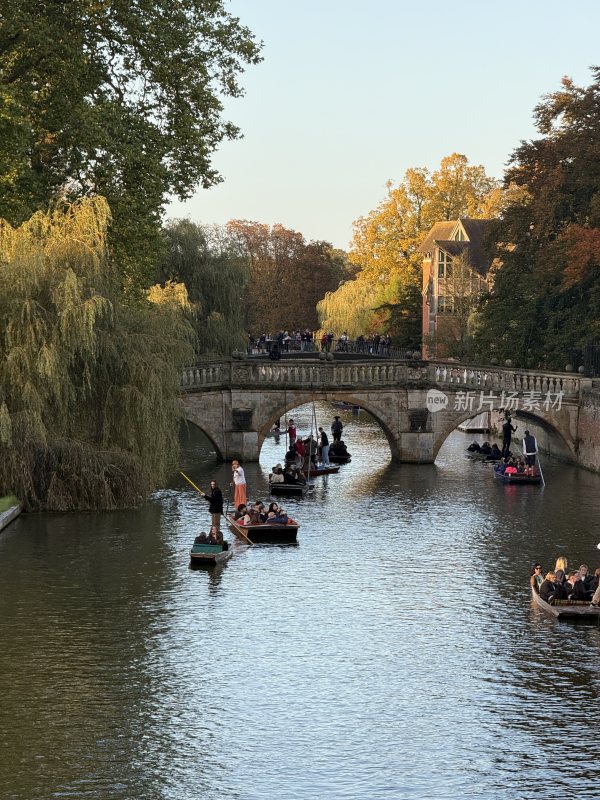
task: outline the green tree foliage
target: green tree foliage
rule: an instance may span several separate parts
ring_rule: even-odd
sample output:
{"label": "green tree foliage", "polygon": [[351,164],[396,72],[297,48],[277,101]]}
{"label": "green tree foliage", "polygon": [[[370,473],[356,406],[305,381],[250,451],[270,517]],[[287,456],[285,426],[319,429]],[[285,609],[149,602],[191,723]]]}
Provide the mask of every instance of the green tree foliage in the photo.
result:
{"label": "green tree foliage", "polygon": [[480,315],[480,357],[511,358],[516,364],[529,367],[541,365],[562,369],[570,359],[571,350],[597,340],[600,335],[600,68],[593,68],[594,81],[587,87],[578,87],[568,78],[563,78],[561,89],[544,97],[534,111],[540,138],[520,144],[512,156],[506,179],[521,188],[521,199],[509,205],[498,224],[495,238],[498,243],[498,256],[503,263],[496,276],[493,288]]}
{"label": "green tree foliage", "polygon": [[151,488],[163,481],[173,467],[178,451],[178,386],[180,365],[192,357],[191,332],[177,303],[122,303],[117,272],[107,256],[106,232],[110,214],[105,199],[95,198],[62,207],[48,214],[38,212],[18,229],[0,221],[0,312],[3,322],[0,332],[0,494],[15,492],[28,509],[66,510],[110,507],[138,502]]}
{"label": "green tree foliage", "polygon": [[[351,335],[362,333],[390,332],[399,346],[419,348],[421,338],[421,275],[422,255],[417,251],[420,243],[435,222],[463,217],[484,218],[496,215],[505,201],[505,194],[494,179],[487,177],[483,166],[470,165],[465,155],[455,153],[443,159],[439,169],[432,173],[425,168],[409,169],[399,186],[388,185],[387,197],[377,208],[354,223],[354,236],[349,255],[350,260],[359,270],[354,280],[355,287],[342,286],[319,304],[319,313],[322,327],[338,334],[345,330]],[[350,309],[345,308],[349,298],[359,304]]]}
{"label": "green tree foliage", "polygon": [[248,267],[245,255],[240,253],[236,243],[225,228],[217,226],[201,226],[188,220],[180,220],[169,223],[164,230],[165,247],[163,260],[160,266],[160,281],[182,282],[186,287],[190,305],[189,316],[196,333],[197,353],[203,355],[229,355],[236,349],[245,348],[247,341],[245,329],[246,313],[245,293],[248,280]]}
{"label": "green tree foliage", "polygon": [[316,308],[318,300],[327,292],[336,287],[350,273],[345,254],[323,241],[307,242],[301,233],[286,228],[279,224],[271,226],[249,221],[235,220],[228,223],[227,229],[241,255],[247,260],[249,271],[249,282],[245,296],[247,329],[255,335],[265,332],[275,333],[280,330],[315,329],[318,323]]}
{"label": "green tree foliage", "polygon": [[239,128],[222,118],[222,96],[240,96],[239,75],[245,65],[259,62],[259,48],[248,29],[226,10],[224,0],[155,0],[149,2],[70,0],[49,0],[43,4],[26,0],[3,2],[0,34],[0,215],[17,225],[58,196],[70,199],[100,193],[108,199],[112,214],[112,239],[121,269],[143,284],[158,242],[161,210],[168,193],[185,199],[198,184],[206,188],[221,180],[210,161],[221,140],[239,137]]}

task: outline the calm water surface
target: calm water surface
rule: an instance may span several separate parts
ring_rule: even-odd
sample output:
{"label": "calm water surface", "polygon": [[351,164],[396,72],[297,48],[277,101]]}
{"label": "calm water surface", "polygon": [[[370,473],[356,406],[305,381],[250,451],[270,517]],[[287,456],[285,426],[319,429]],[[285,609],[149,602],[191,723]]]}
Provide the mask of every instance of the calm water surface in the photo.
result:
{"label": "calm water surface", "polygon": [[[600,477],[545,459],[546,487],[506,487],[494,481],[487,466],[464,459],[468,439],[458,431],[447,440],[434,466],[391,465],[384,434],[369,416],[345,414],[345,439],[354,459],[335,476],[317,480],[313,495],[284,505],[301,523],[298,547],[248,546],[235,542],[232,560],[211,572],[188,569],[191,539],[209,521],[206,502],[180,481],[140,510],[121,514],[23,516],[0,536],[0,799],[88,798],[92,800],[266,800],[456,798],[600,797],[600,748],[597,735],[600,681],[600,628],[556,622],[532,607],[528,592],[529,565],[538,558],[548,568],[562,552],[576,565],[600,566]],[[213,475],[226,487],[231,467],[216,464],[203,437],[190,435],[183,468],[204,488]],[[267,499],[267,473],[284,455],[284,439],[265,443],[260,465],[246,465],[251,498]],[[294,413],[301,431],[309,432],[312,409],[307,406]],[[316,405],[319,422],[328,428],[334,411],[325,403]]]}

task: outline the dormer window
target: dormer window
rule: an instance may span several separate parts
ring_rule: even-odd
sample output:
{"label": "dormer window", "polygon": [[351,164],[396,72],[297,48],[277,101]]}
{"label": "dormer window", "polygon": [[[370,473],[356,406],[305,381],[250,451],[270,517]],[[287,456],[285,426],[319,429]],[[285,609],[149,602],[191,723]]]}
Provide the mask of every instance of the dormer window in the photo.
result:
{"label": "dormer window", "polygon": [[455,241],[466,241],[466,238],[463,231],[461,227],[459,227],[456,232],[454,238]]}

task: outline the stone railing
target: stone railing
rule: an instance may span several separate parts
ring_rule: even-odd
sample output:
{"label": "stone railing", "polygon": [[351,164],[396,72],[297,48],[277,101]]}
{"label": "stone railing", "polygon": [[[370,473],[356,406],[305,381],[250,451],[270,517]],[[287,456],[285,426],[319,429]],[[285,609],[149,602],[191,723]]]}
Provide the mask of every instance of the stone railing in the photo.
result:
{"label": "stone railing", "polygon": [[387,387],[419,382],[425,385],[429,379],[427,365],[412,362],[376,362],[370,361],[344,362],[326,362],[315,359],[290,362],[253,362],[249,361],[209,362],[189,367],[182,372],[181,386],[184,391],[196,391],[205,389],[265,387],[282,388],[350,388]]}
{"label": "stone railing", "polygon": [[207,362],[185,368],[181,378],[182,391],[197,391],[233,388],[248,388],[351,389],[360,390],[406,386],[418,388],[446,387],[458,390],[495,391],[522,393],[559,394],[565,397],[578,397],[581,390],[591,386],[592,380],[578,375],[491,367],[481,368],[443,363],[406,361],[377,361],[334,362],[307,359],[299,361],[231,361]]}
{"label": "stone railing", "polygon": [[440,386],[483,390],[513,392],[517,393],[556,394],[562,393],[563,397],[578,397],[582,389],[591,387],[591,379],[579,375],[530,370],[519,370],[512,368],[480,368],[469,366],[429,363],[431,381]]}

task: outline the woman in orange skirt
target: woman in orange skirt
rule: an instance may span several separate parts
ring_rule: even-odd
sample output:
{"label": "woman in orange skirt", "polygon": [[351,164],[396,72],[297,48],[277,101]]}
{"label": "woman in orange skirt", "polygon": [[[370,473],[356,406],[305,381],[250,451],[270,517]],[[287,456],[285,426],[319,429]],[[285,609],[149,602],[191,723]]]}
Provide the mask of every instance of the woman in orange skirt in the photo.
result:
{"label": "woman in orange skirt", "polygon": [[245,473],[238,460],[233,460],[232,466],[234,489],[234,505],[236,509],[241,504],[247,504],[246,484]]}

